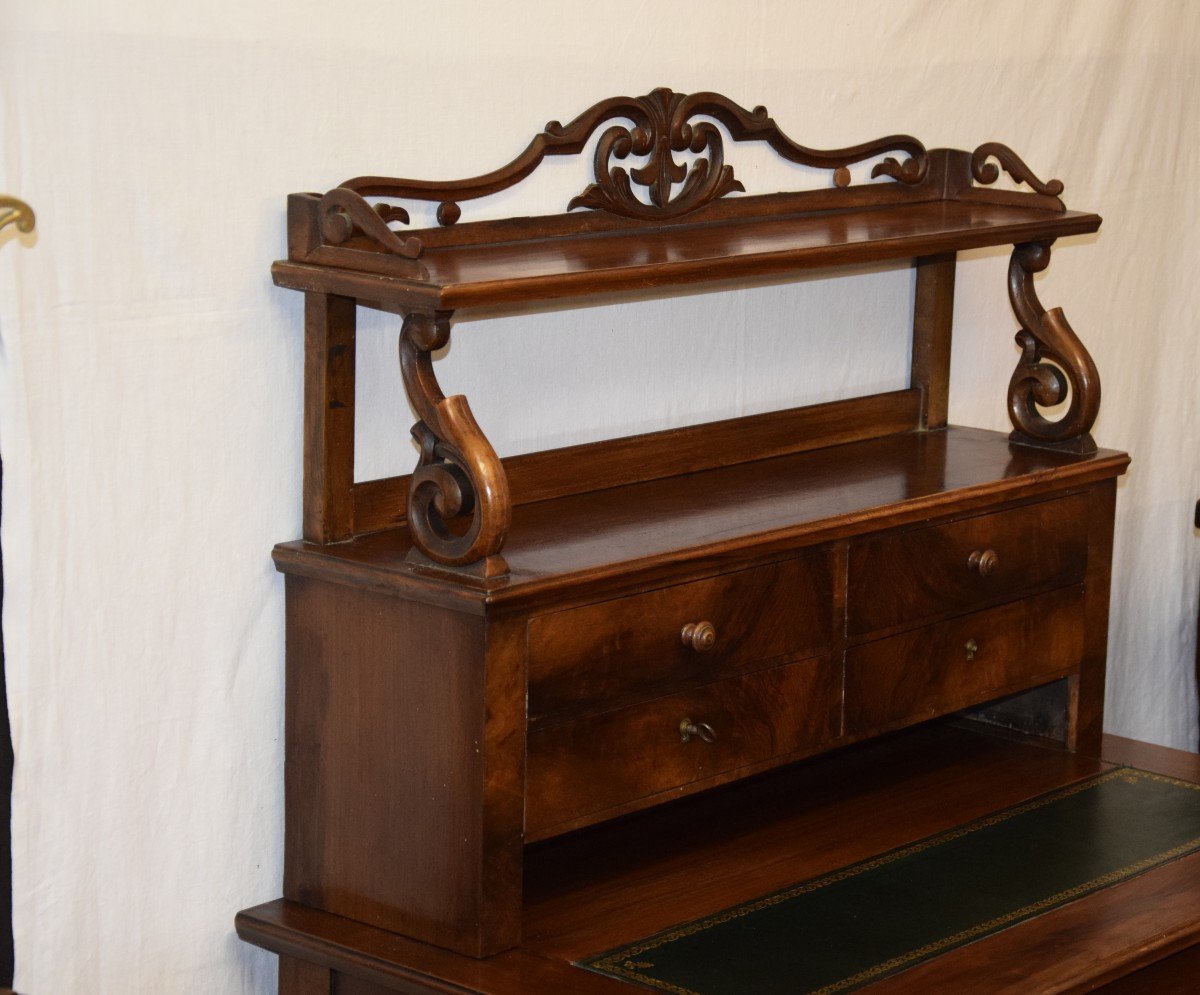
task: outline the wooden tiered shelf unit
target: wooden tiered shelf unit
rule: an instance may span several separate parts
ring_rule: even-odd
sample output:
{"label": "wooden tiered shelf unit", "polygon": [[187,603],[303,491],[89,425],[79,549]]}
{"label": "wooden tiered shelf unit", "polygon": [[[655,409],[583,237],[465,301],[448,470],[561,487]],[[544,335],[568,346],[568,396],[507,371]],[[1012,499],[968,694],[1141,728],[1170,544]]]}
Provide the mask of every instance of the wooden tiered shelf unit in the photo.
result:
{"label": "wooden tiered shelf unit", "polygon": [[[288,258],[272,268],[276,284],[305,293],[304,537],[274,550],[287,587],[285,882],[283,900],[238,915],[241,935],[281,954],[284,992],[611,990],[609,981],[560,965],[513,978],[511,964],[535,909],[522,877],[552,838],[579,847],[613,819],[920,722],[1040,687],[1065,688],[1065,749],[1092,755],[1100,748],[1115,483],[1129,457],[1097,448],[1090,435],[1101,397],[1097,368],[1059,309],[1043,309],[1032,282],[1059,237],[1096,232],[1100,217],[1064,208],[1060,181],[1043,182],[1005,145],[930,150],[906,135],[826,152],[793,143],[760,106],[751,112],[716,94],[660,91],[602,101],[565,126],[552,121],[511,164],[479,178],[447,183],[364,177],[288,200]],[[462,396],[444,397],[431,355],[448,343],[454,318],[511,306],[689,286],[717,287],[893,258],[913,260],[916,284],[910,387],[891,392],[501,460]],[[1010,244],[1009,289],[1021,351],[1007,387],[1011,435],[946,425],[956,252]],[[354,480],[355,318],[358,306],[398,313],[401,374],[413,409],[419,458],[412,475],[362,482]],[[548,155],[578,155],[596,135],[592,181],[561,215],[463,223],[461,204],[518,184]],[[765,142],[786,161],[829,171],[829,189],[748,196],[725,159],[725,142]],[[706,891],[698,905],[662,894],[640,894],[665,925],[714,911],[729,895]],[[436,203],[436,227],[411,229],[405,201]],[[770,827],[773,801],[760,790],[753,819]],[[442,982],[421,973],[421,949],[442,966]],[[468,965],[446,989],[447,957]],[[1027,191],[996,188],[1002,170]]]}

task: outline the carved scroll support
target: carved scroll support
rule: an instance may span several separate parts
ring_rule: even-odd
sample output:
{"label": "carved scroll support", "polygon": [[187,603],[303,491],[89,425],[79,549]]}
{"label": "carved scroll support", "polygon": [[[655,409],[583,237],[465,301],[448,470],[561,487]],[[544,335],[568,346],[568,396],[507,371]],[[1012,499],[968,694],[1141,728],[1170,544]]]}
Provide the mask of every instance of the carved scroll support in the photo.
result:
{"label": "carved scroll support", "polygon": [[500,553],[510,525],[511,507],[507,477],[502,463],[476,421],[464,395],[445,397],[433,371],[431,354],[449,343],[451,315],[447,312],[413,313],[405,317],[400,342],[400,365],[407,394],[419,418],[411,430],[421,452],[409,486],[407,516],[415,546],[409,558],[418,564],[454,568],[489,578],[505,575],[508,567]]}
{"label": "carved scroll support", "polygon": [[[1013,309],[1021,327],[1015,338],[1023,353],[1010,381],[1008,396],[1009,414],[1015,430],[1009,438],[1023,444],[1087,454],[1097,450],[1090,431],[1099,411],[1101,392],[1100,377],[1094,362],[1058,307],[1047,312],[1039,301],[1034,286],[1034,275],[1048,267],[1051,242],[1021,244],[1014,247],[1009,268],[1009,294]],[[1070,397],[1066,412],[1057,420],[1049,420],[1040,409],[1059,405]]]}

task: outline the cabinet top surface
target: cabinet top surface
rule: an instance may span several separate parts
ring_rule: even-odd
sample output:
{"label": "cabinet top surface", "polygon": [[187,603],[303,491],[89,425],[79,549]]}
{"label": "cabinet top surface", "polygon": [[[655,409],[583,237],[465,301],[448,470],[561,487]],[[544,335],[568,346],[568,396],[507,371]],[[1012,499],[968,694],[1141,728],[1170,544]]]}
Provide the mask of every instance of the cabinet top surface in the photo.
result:
{"label": "cabinet top surface", "polygon": [[766,554],[853,534],[991,506],[1122,474],[1129,460],[1125,454],[1105,449],[1085,456],[1011,444],[1003,433],[953,427],[935,432],[911,432],[514,507],[512,535],[504,550],[511,574],[497,587],[478,592],[421,572],[405,559],[412,543],[407,528],[393,529],[322,547],[296,541],[276,546],[276,563],[283,572],[351,579],[411,592],[442,590],[448,599],[495,603],[527,603],[560,589],[609,583],[631,573],[696,569],[749,555]]}

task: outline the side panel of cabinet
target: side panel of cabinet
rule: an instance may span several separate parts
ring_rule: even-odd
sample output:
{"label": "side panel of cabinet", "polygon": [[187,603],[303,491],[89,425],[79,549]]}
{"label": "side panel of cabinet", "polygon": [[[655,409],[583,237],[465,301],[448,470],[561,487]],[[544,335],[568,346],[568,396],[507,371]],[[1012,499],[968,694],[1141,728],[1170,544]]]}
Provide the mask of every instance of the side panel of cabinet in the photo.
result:
{"label": "side panel of cabinet", "polygon": [[520,925],[524,739],[523,626],[500,623],[487,628],[484,618],[295,576],[287,580],[287,621],[285,898],[475,956],[484,956],[519,943]]}

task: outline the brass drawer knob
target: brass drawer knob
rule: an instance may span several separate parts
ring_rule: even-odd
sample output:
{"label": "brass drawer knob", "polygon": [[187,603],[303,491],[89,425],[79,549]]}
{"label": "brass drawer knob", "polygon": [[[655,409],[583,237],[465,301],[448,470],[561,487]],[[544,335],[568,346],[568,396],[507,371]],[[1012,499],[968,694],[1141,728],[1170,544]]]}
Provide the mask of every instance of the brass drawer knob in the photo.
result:
{"label": "brass drawer knob", "polygon": [[716,636],[715,627],[708,620],[692,623],[688,623],[683,626],[681,632],[681,639],[683,644],[698,652],[706,652],[712,649],[715,644]]}
{"label": "brass drawer knob", "polygon": [[972,638],[967,641],[964,648],[965,650],[965,657],[967,661],[973,661],[979,648],[977,641]]}
{"label": "brass drawer knob", "polygon": [[715,742],[716,738],[715,730],[708,724],[703,722],[695,723],[689,718],[685,718],[680,723],[679,727],[681,742],[688,742],[694,737],[710,744]]}
{"label": "brass drawer knob", "polygon": [[972,552],[968,558],[968,567],[985,577],[991,575],[998,566],[999,560],[997,553],[991,549],[981,551],[977,550]]}

